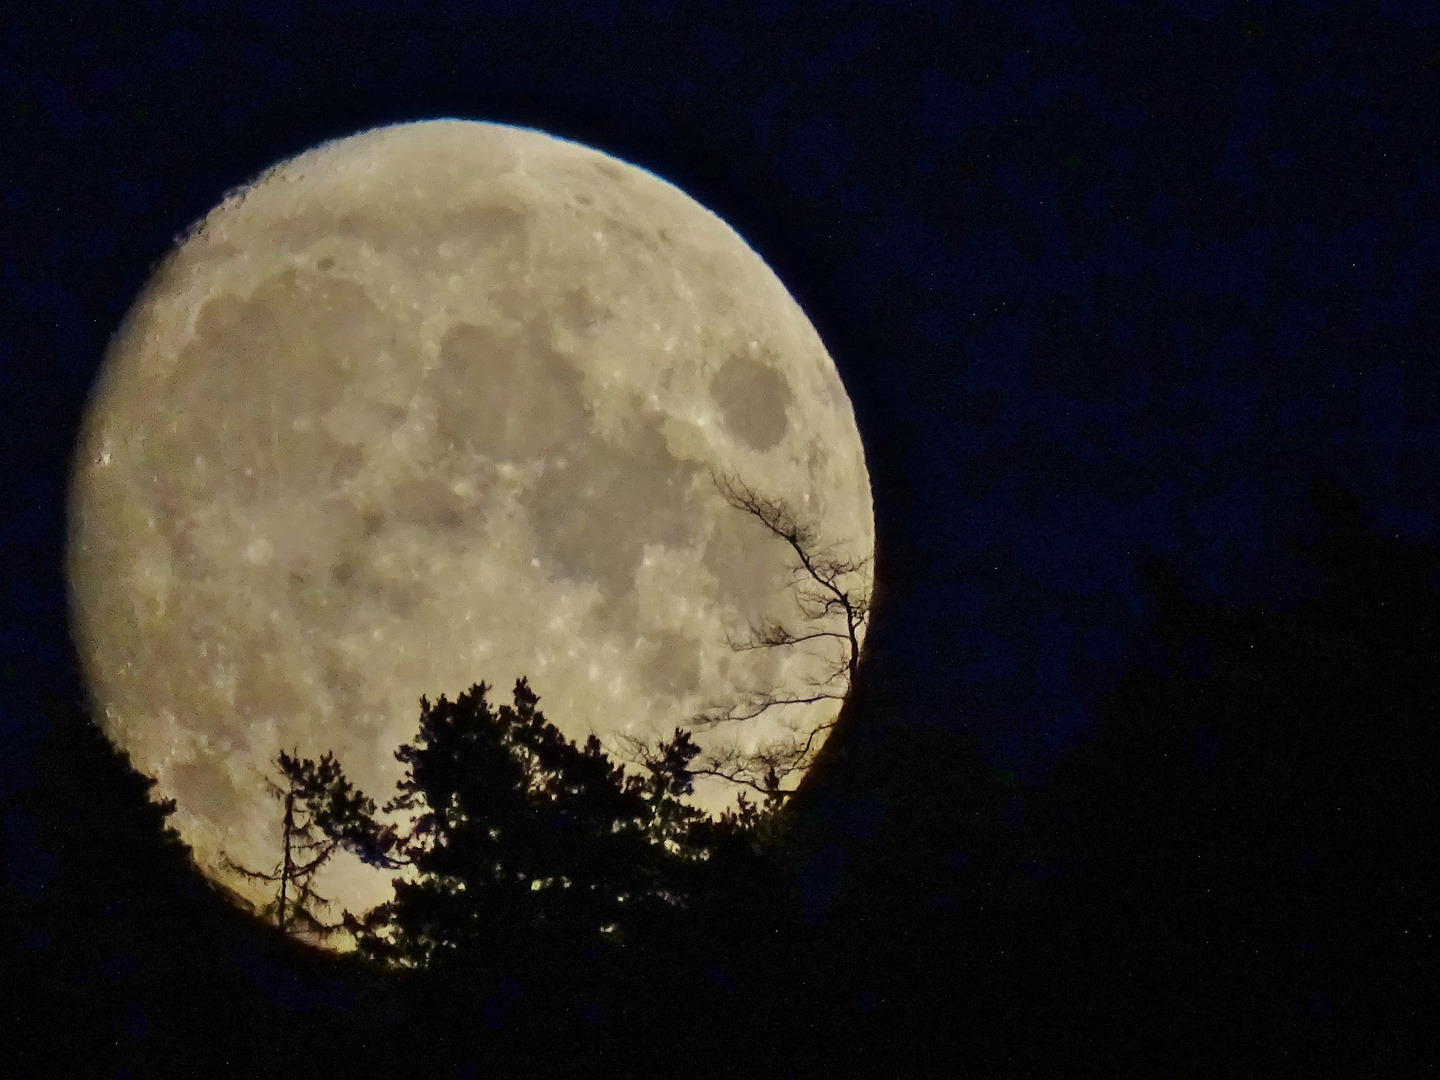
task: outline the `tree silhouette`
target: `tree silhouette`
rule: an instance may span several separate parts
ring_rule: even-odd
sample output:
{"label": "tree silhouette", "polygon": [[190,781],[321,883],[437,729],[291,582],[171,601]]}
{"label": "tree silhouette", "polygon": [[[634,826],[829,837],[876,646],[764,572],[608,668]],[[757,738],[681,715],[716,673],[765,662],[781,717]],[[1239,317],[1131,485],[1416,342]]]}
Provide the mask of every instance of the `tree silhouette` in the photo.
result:
{"label": "tree silhouette", "polygon": [[325,923],[312,907],[329,908],[333,901],[314,892],[314,878],[338,850],[348,849],[372,865],[397,869],[403,863],[390,854],[397,842],[393,828],[381,826],[373,820],[376,804],[348,781],[333,753],[326,753],[318,762],[280,751],[275,761],[282,783],[267,779],[267,788],[283,805],[280,858],[272,871],[258,871],[244,866],[225,856],[225,865],[248,879],[276,884],[276,899],[260,911],[261,917],[272,918],[283,932],[301,931],[328,936],[344,928],[344,922]]}
{"label": "tree silhouette", "polygon": [[[685,905],[680,867],[705,855],[691,844],[690,833],[699,815],[680,801],[691,789],[689,764],[698,751],[682,731],[660,748],[642,776],[629,776],[608,758],[593,734],[582,748],[565,738],[536,708],[538,698],[523,678],[514,685],[513,704],[494,708],[487,699],[488,685],[480,682],[451,702],[442,695],[434,705],[422,697],[419,732],[414,743],[401,746],[395,756],[408,767],[386,812],[412,811],[409,833],[394,844],[398,858],[375,846],[382,855],[413,867],[413,876],[395,878],[396,898],[360,919],[345,919],[366,955],[400,967],[465,967],[496,971],[507,969],[524,953],[619,943],[644,915]],[[379,836],[362,807],[353,815],[357,837]]]}
{"label": "tree silhouette", "polygon": [[806,677],[807,690],[791,694],[774,689],[748,692],[738,701],[710,707],[691,719],[691,728],[703,731],[753,720],[774,710],[829,701],[837,702],[837,713],[828,720],[746,751],[734,745],[708,751],[691,773],[716,777],[761,793],[769,804],[778,804],[794,790],[783,787],[788,778],[805,773],[838,718],[838,708],[853,684],[860,658],[861,642],[870,616],[871,557],[857,559],[840,554],[836,544],[822,542],[817,525],[805,520],[783,501],[764,496],[735,475],[712,470],[712,479],[723,498],[733,508],[754,518],[775,538],[788,546],[791,556],[791,583],[802,621],[797,626],[770,617],[751,627],[744,639],[727,639],[733,651],[784,650],[807,644],[824,665],[820,674]]}

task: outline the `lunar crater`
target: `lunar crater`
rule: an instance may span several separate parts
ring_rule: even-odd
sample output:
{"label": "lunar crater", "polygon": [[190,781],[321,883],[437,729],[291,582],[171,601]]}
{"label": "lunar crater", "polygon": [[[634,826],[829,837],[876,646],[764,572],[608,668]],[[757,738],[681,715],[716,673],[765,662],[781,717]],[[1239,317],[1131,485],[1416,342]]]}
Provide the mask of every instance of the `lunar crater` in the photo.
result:
{"label": "lunar crater", "polygon": [[754,451],[766,452],[778,446],[789,430],[787,411],[795,398],[783,374],[768,364],[742,355],[730,357],[711,379],[710,395],[721,411],[727,429]]}

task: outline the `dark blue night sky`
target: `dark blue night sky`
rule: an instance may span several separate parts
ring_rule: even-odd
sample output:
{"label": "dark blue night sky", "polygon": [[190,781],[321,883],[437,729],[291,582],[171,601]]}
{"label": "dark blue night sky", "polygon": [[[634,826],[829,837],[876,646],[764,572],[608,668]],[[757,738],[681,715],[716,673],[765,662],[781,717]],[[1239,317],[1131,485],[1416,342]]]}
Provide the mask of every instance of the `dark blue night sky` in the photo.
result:
{"label": "dark blue night sky", "polygon": [[773,265],[815,321],[850,387],[871,463],[888,599],[874,634],[879,679],[916,715],[985,734],[987,753],[1035,780],[1092,718],[1092,704],[1144,634],[1150,608],[1138,561],[1155,554],[1177,562],[1194,593],[1230,601],[1297,598],[1309,586],[1280,543],[1314,531],[1305,485],[1322,476],[1360,493],[1373,526],[1412,540],[1434,540],[1440,441],[1440,382],[1434,376],[1440,236],[1440,178],[1433,149],[1440,74],[1435,3],[1166,4],[402,3],[225,4],[193,1],[16,13],[0,29],[7,132],[0,301],[5,393],[3,543],[9,574],[4,649],[27,680],[60,678],[68,652],[59,565],[68,446],[104,342],[173,235],[261,167],[323,139],[391,120],[451,114],[520,122],[598,146],[674,181],[731,222]]}

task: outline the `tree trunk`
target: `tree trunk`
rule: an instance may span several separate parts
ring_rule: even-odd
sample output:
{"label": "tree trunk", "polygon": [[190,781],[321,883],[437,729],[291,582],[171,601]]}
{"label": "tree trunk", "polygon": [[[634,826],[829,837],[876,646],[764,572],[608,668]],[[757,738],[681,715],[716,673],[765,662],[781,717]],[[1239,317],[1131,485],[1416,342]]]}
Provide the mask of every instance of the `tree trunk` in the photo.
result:
{"label": "tree trunk", "polygon": [[294,867],[292,856],[292,840],[294,829],[294,818],[293,813],[295,793],[293,786],[286,794],[283,824],[283,860],[280,887],[278,920],[281,931],[287,932],[287,899],[288,885],[293,873]]}

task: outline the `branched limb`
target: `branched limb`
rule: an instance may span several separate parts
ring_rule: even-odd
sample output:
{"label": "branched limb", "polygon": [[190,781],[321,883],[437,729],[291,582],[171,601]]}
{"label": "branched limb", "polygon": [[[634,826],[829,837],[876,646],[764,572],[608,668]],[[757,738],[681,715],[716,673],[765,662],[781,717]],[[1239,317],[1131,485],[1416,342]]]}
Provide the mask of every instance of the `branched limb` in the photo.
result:
{"label": "branched limb", "polygon": [[792,568],[798,581],[797,596],[806,618],[815,619],[834,614],[843,615],[848,673],[852,679],[859,656],[859,637],[868,618],[869,608],[868,586],[863,583],[859,590],[844,587],[841,579],[859,573],[870,564],[870,556],[858,560],[836,556],[834,547],[820,547],[817,541],[818,529],[813,523],[800,521],[792,510],[781,501],[761,495],[736,476],[711,469],[712,481],[729,505],[752,516],[773,535],[787,544],[799,563]]}
{"label": "branched limb", "polygon": [[[735,653],[812,646],[811,655],[823,668],[801,679],[812,692],[751,691],[740,702],[714,703],[691,717],[689,724],[695,730],[711,730],[720,726],[756,720],[776,710],[845,699],[856,675],[861,642],[869,621],[871,557],[855,558],[842,553],[837,545],[822,545],[817,524],[804,520],[783,501],[763,495],[733,474],[712,469],[710,478],[729,506],[749,515],[790,550],[790,588],[803,623],[794,627],[776,618],[765,618],[740,639],[726,631],[726,642]],[[834,727],[834,719],[787,738],[746,753],[734,747],[707,755],[691,768],[693,775],[714,777],[757,791],[772,801],[789,793],[780,786],[786,778],[809,767],[821,739]],[[631,759],[644,762],[644,746],[631,746]]]}
{"label": "branched limb", "polygon": [[250,869],[236,862],[227,854],[223,854],[221,858],[227,869],[251,880],[274,883],[281,881],[282,871],[279,864],[273,872],[267,873]]}
{"label": "branched limb", "polygon": [[768,695],[758,698],[743,706],[716,706],[695,715],[690,722],[692,727],[703,730],[713,728],[725,723],[742,722],[758,718],[769,710],[786,706],[814,704],[826,700],[844,700],[844,691],[827,691],[807,696],[786,696]]}
{"label": "branched limb", "polygon": [[813,726],[804,738],[774,740],[754,750],[744,751],[734,746],[726,747],[708,754],[690,770],[696,775],[712,776],[753,790],[772,800],[782,799],[792,792],[782,786],[788,778],[809,768],[821,736],[833,729],[836,719]]}
{"label": "branched limb", "polygon": [[799,644],[807,641],[829,639],[847,641],[847,635],[842,632],[831,630],[815,630],[797,634],[778,620],[765,619],[758,628],[751,627],[749,638],[742,640],[731,638],[727,631],[727,642],[732,651],[741,652]]}
{"label": "branched limb", "polygon": [[392,826],[382,828],[374,819],[375,804],[350,784],[333,755],[328,753],[317,762],[281,751],[276,760],[284,787],[267,777],[264,782],[271,795],[282,803],[281,857],[272,871],[253,870],[224,855],[223,862],[232,871],[252,881],[277,885],[275,902],[264,910],[273,912],[281,930],[288,930],[293,919],[299,919],[309,929],[328,934],[341,929],[341,924],[324,924],[310,909],[313,904],[327,909],[334,902],[314,892],[314,877],[337,851],[347,848],[364,861],[377,867],[397,869],[409,861]]}

